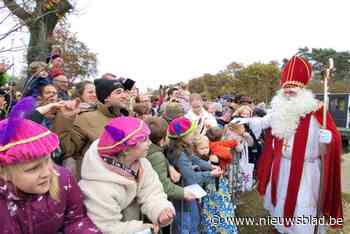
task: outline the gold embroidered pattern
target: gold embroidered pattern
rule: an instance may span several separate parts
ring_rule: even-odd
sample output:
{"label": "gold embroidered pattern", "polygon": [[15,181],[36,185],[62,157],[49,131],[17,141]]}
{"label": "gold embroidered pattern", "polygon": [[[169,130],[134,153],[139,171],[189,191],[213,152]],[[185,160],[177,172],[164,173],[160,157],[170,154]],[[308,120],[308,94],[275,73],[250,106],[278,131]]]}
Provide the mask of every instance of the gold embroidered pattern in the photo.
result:
{"label": "gold embroidered pattern", "polygon": [[40,134],[29,138],[14,142],[6,144],[7,145],[0,146],[0,152],[2,152],[7,150],[12,147],[17,145],[24,144],[34,141],[35,141],[48,135],[52,132],[51,131],[47,131],[45,132],[44,132]]}
{"label": "gold embroidered pattern", "polygon": [[121,140],[110,146],[106,146],[98,147],[98,150],[108,150],[113,148],[121,144],[122,144],[128,140],[132,137],[139,131],[143,128],[144,123],[145,122],[141,121],[139,127],[130,133],[125,137]]}
{"label": "gold embroidered pattern", "polygon": [[302,88],[306,87],[305,86],[302,82],[298,81],[296,81],[290,80],[292,81],[287,81],[283,84],[282,88],[283,88],[287,85],[294,85],[298,86]]}

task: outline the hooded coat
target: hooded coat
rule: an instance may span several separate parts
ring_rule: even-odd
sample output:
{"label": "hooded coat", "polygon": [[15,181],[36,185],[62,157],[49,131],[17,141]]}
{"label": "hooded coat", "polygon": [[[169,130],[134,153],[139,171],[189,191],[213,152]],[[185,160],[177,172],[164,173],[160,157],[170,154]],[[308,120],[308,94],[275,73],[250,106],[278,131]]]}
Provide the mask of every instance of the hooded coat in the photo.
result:
{"label": "hooded coat", "polygon": [[148,224],[144,224],[140,218],[140,211],[148,217],[152,223],[157,223],[159,215],[166,207],[175,210],[171,202],[168,201],[162,185],[157,174],[153,169],[149,161],[145,158],[140,158],[141,170],[137,180],[133,180],[123,176],[107,168],[98,153],[97,149],[98,139],[89,148],[84,157],[82,167],[82,178],[79,183],[83,192],[86,197],[84,202],[88,211],[88,215],[100,230],[105,234],[129,234],[145,230],[151,226]]}

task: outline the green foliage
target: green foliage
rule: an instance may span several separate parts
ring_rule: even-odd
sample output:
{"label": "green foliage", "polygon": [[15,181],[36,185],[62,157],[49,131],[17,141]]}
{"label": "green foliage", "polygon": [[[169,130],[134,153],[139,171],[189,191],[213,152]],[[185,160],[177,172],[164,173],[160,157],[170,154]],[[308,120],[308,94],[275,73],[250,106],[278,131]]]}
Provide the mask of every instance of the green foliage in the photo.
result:
{"label": "green foliage", "polygon": [[230,76],[225,74],[219,73],[220,74],[213,75],[209,74],[205,74],[201,77],[196,78],[189,81],[189,88],[191,92],[199,93],[209,98],[209,99],[213,99],[218,96],[225,94],[233,93],[233,89],[235,85],[235,81],[236,79]]}
{"label": "green foliage", "polygon": [[322,48],[316,49],[318,48],[314,48],[310,49],[306,47],[304,48],[300,48],[298,52],[300,54],[309,60],[313,67],[314,74],[314,78],[319,80],[322,76],[322,72],[328,64],[329,58],[333,58],[334,62],[334,69],[333,76],[335,80],[349,80],[350,72],[350,52],[346,51],[338,52],[333,49],[329,48],[322,49]]}
{"label": "green foliage", "polygon": [[258,63],[252,64],[241,70],[239,78],[240,83],[239,84],[239,89],[240,93],[251,96],[257,103],[262,101],[269,102],[277,89],[278,89],[279,85],[280,70],[277,64],[272,62],[268,64]]}
{"label": "green foliage", "polygon": [[196,92],[206,96],[211,99],[225,94],[240,95],[242,94],[250,96],[258,102],[263,101],[268,102],[271,98],[278,87],[278,82],[280,74],[280,71],[276,62],[272,62],[268,64],[256,63],[249,65],[246,67],[238,63],[234,62],[227,66],[225,70],[221,71],[215,75],[207,74],[189,81],[189,88],[191,92]]}

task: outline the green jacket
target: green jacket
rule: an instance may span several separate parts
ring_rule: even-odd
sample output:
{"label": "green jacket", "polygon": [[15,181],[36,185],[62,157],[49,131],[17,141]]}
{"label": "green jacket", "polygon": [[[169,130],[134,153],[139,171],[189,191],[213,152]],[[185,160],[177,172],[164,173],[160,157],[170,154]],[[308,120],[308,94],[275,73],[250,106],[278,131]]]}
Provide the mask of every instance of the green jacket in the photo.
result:
{"label": "green jacket", "polygon": [[167,159],[162,151],[162,148],[154,144],[151,144],[151,145],[148,152],[147,158],[150,162],[153,168],[157,173],[162,184],[165,192],[168,196],[169,199],[179,200],[183,200],[184,198],[184,191],[183,187],[180,186],[173,183],[170,178],[168,174],[168,168],[169,164]]}

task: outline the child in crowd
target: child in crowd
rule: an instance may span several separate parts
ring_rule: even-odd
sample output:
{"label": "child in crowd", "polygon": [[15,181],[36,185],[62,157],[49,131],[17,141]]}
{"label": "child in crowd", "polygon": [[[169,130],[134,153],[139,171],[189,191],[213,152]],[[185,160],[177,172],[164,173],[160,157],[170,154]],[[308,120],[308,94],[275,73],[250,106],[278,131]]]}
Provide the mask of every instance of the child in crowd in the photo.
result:
{"label": "child in crowd", "polygon": [[[168,200],[157,174],[153,169],[149,161],[145,158],[150,144],[149,138],[150,130],[144,121],[133,117],[119,117],[111,120],[105,127],[100,137],[90,146],[83,159],[80,185],[86,197],[85,202],[88,211],[88,215],[97,226],[103,233],[114,234],[126,234],[139,232],[148,229],[153,228],[155,234],[159,228],[159,225],[167,225],[171,223],[175,213],[174,207]],[[141,208],[141,212],[146,215],[152,224],[142,223],[139,208]]]}
{"label": "child in crowd", "polygon": [[[172,119],[168,127],[169,146],[168,146],[167,155],[171,162],[182,175],[182,185],[185,186],[195,184],[201,185],[206,182],[207,182],[213,177],[218,177],[221,175],[221,171],[219,167],[212,167],[210,162],[202,160],[197,156],[193,154],[192,148],[194,133],[195,127],[197,126],[188,119],[184,117]],[[183,202],[175,201],[176,213],[175,221],[176,233],[188,233],[195,234],[199,233],[198,227],[200,223],[200,219],[197,201],[186,202],[188,201]],[[195,166],[197,166],[199,170],[195,170]]]}
{"label": "child in crowd", "polygon": [[198,156],[203,160],[208,161],[210,160],[209,155],[210,150],[209,147],[209,140],[207,136],[197,134],[194,138],[193,143],[193,148],[196,155]]}
{"label": "child in crowd", "polygon": [[151,163],[153,168],[157,173],[163,186],[165,192],[168,196],[169,199],[176,200],[181,200],[185,199],[190,201],[195,199],[195,196],[190,192],[185,193],[183,187],[177,185],[172,182],[169,176],[169,163],[163,152],[163,147],[165,146],[165,142],[167,134],[167,130],[168,124],[163,118],[159,117],[150,117],[145,120],[151,131],[150,138],[152,143],[149,148],[147,158]]}
{"label": "child in crowd", "polygon": [[83,196],[75,180],[65,168],[54,165],[50,158],[51,153],[58,147],[59,143],[57,135],[40,125],[34,122],[21,118],[25,112],[30,112],[34,105],[32,98],[25,98],[14,107],[9,118],[0,122],[0,211],[1,215],[0,230],[4,233],[12,234],[27,233],[33,234],[66,233],[77,234],[100,233],[88,217],[83,204]]}
{"label": "child in crowd", "polygon": [[29,66],[29,76],[25,81],[23,91],[23,96],[29,96],[38,97],[40,94],[40,87],[41,87],[50,83],[49,79],[47,78],[48,76],[48,68],[46,63],[39,61],[33,61]]}
{"label": "child in crowd", "polygon": [[229,185],[232,186],[230,190],[234,199],[235,204],[239,204],[239,199],[242,192],[243,178],[240,173],[240,162],[242,158],[248,158],[248,146],[252,146],[254,143],[253,139],[250,134],[245,131],[244,125],[238,124],[229,123],[226,128],[224,135],[224,139],[231,140],[235,140],[238,144],[234,150],[235,156],[232,161],[229,167],[227,172],[229,179]]}
{"label": "child in crowd", "polygon": [[233,157],[232,151],[237,145],[238,144],[236,140],[232,139],[224,140],[224,129],[217,127],[213,127],[207,130],[207,136],[210,142],[209,143],[209,147],[211,154],[215,155],[219,158],[221,170],[225,173],[226,168],[231,164]]}
{"label": "child in crowd", "polygon": [[[209,137],[201,136],[196,138],[194,144],[196,152],[201,155],[205,154],[208,156],[210,150],[210,156],[209,158],[212,164],[222,169],[222,176],[219,178],[211,178],[205,187],[208,195],[203,198],[202,203],[202,211],[201,228],[203,233],[213,234],[218,233],[229,234],[233,234],[237,233],[237,227],[232,223],[224,221],[235,216],[234,211],[235,208],[230,195],[228,180],[224,175],[224,171],[232,161],[232,157],[231,150],[238,144],[233,140],[222,140],[223,136],[223,129],[218,127],[208,128],[207,135]],[[217,223],[213,223],[212,217],[216,217],[219,218]]]}
{"label": "child in crowd", "polygon": [[[163,186],[164,190],[168,197],[168,199],[175,200],[184,200],[189,201],[197,199],[194,194],[190,192],[184,190],[184,188],[174,183],[171,178],[170,175],[172,166],[169,166],[169,163],[163,152],[163,148],[165,145],[166,140],[168,123],[163,118],[159,117],[150,117],[145,120],[151,131],[150,138],[152,143],[149,148],[147,158],[150,162],[154,170],[156,171]],[[167,233],[171,233],[169,227],[166,227],[161,230],[163,234]]]}

